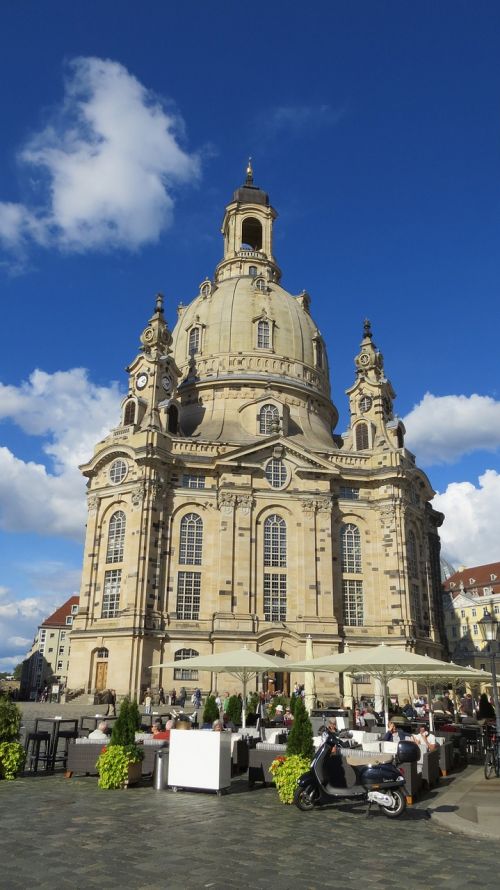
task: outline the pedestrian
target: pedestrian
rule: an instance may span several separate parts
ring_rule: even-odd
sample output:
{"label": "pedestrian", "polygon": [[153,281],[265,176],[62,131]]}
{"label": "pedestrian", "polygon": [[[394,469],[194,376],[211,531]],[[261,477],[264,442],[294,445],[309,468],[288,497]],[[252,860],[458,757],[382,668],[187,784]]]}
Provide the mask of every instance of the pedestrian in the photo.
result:
{"label": "pedestrian", "polygon": [[200,689],[196,688],[191,698],[191,701],[195,710],[197,710],[201,707],[202,701],[202,694]]}
{"label": "pedestrian", "polygon": [[158,692],[159,704],[161,705],[165,705],[165,695],[164,690],[162,686],[160,686]]}
{"label": "pedestrian", "polygon": [[186,700],[187,694],[186,690],[184,686],[182,686],[179,691],[178,702],[179,706],[182,708],[184,707]]}
{"label": "pedestrian", "polygon": [[149,716],[152,712],[152,698],[150,689],[148,688],[145,695],[144,700],[144,713]]}
{"label": "pedestrian", "polygon": [[177,693],[175,688],[173,688],[170,693],[170,704],[174,706],[176,705],[177,701]]}
{"label": "pedestrian", "polygon": [[110,715],[116,716],[116,690],[107,690],[106,697],[104,701],[107,705],[106,717]]}

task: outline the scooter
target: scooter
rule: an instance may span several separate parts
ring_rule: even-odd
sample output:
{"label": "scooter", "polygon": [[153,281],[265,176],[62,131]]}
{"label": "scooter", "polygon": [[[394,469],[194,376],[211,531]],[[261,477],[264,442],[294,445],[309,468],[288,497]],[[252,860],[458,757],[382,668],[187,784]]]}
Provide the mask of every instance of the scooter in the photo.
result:
{"label": "scooter", "polygon": [[400,817],[406,808],[405,778],[397,764],[418,761],[420,754],[418,747],[414,742],[403,740],[399,741],[396,756],[389,762],[380,762],[381,755],[373,754],[373,762],[357,764],[355,757],[344,756],[331,752],[334,747],[351,747],[335,733],[327,733],[324,741],[317,751],[312,761],[310,770],[300,777],[294,796],[294,802],[301,811],[309,811],[317,806],[341,801],[368,802],[368,816],[373,804],[377,804],[388,818]]}

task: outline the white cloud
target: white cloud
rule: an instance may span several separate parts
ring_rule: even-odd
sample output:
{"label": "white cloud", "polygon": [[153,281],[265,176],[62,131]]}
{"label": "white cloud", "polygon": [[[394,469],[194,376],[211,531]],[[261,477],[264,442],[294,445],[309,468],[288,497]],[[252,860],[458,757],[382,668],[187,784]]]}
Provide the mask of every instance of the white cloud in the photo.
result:
{"label": "white cloud", "polygon": [[0,419],[9,419],[29,435],[41,437],[43,451],[48,455],[48,468],[43,464],[18,458],[7,447],[0,447],[0,528],[7,531],[60,534],[79,540],[83,537],[85,517],[85,483],[77,464],[87,461],[92,454],[96,442],[108,433],[110,428],[118,421],[120,394],[117,383],[113,383],[108,387],[98,387],[90,382],[85,369],[74,369],[69,371],[49,374],[39,370],[34,371],[29,380],[18,387],[0,385]]}
{"label": "white cloud", "polygon": [[77,58],[70,64],[63,103],[53,116],[52,123],[33,137],[20,153],[19,161],[30,168],[31,182],[44,189],[45,200],[30,207],[20,204],[0,203],[0,239],[8,249],[21,247],[32,241],[44,246],[53,245],[68,251],[102,250],[117,247],[136,249],[147,243],[157,241],[161,233],[171,222],[173,206],[173,191],[178,184],[197,180],[200,168],[199,156],[185,152],[180,143],[183,127],[181,119],[145,87],[119,63],[96,58]]}
{"label": "white cloud", "polygon": [[470,396],[460,395],[451,395],[438,397],[427,392],[421,402],[403,419],[407,432],[406,441],[410,449],[416,454],[419,464],[427,466],[442,463],[453,463],[463,456],[475,451],[495,451],[500,448],[500,403],[491,397],[474,394]]}
{"label": "white cloud", "polygon": [[445,492],[436,494],[433,500],[433,506],[444,513],[446,517],[444,524],[440,531],[443,554],[453,565],[480,565],[500,560],[500,474],[490,469],[479,477],[477,487],[472,483],[467,481],[450,483]]}

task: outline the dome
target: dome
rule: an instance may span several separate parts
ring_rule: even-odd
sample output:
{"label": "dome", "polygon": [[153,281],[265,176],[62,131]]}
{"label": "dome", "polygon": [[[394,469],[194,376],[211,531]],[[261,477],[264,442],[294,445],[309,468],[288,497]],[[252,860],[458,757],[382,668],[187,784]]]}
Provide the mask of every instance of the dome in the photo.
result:
{"label": "dome", "polygon": [[[199,295],[186,307],[179,307],[179,317],[173,332],[172,350],[180,371],[181,429],[185,435],[196,435],[206,439],[240,443],[253,441],[262,434],[259,413],[263,404],[274,405],[279,415],[279,433],[301,439],[311,447],[332,447],[332,430],[338,415],[331,402],[327,355],[321,335],[309,312],[310,299],[306,292],[294,297],[279,284],[279,272],[272,255],[272,225],[277,213],[266,203],[255,203],[254,192],[264,193],[258,188],[238,189],[240,200],[248,191],[249,199],[228,205],[222,229],[225,239],[224,258],[217,268],[214,282],[207,279],[201,284]],[[247,245],[249,231],[256,241]]]}

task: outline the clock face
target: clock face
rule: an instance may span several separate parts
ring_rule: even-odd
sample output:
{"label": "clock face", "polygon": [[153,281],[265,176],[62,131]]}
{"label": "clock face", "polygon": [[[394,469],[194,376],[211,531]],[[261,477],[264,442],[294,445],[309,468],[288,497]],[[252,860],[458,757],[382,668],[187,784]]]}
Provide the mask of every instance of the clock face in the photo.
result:
{"label": "clock face", "polygon": [[148,377],[146,373],[142,372],[137,376],[136,381],[136,385],[137,389],[142,390],[146,386],[148,381]]}
{"label": "clock face", "polygon": [[173,387],[173,382],[171,378],[168,374],[164,374],[161,380],[162,386],[166,393],[170,393],[172,391]]}
{"label": "clock face", "polygon": [[361,354],[359,359],[360,363],[364,365],[368,364],[369,360],[370,360],[368,354],[364,353],[362,354]]}

